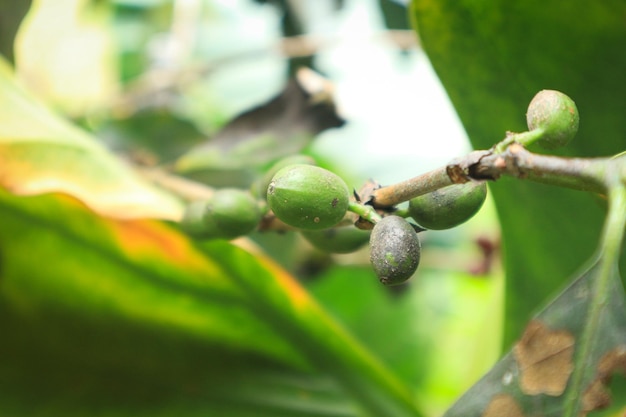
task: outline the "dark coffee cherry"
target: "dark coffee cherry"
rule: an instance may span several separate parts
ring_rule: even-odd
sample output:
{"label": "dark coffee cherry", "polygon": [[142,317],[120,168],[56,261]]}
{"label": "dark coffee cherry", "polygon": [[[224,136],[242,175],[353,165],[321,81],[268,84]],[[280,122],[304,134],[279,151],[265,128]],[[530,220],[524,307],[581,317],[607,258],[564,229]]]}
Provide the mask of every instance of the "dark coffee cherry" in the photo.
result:
{"label": "dark coffee cherry", "polygon": [[207,201],[198,201],[190,203],[186,209],[181,224],[181,228],[191,235],[199,238],[218,239],[231,239],[248,234],[255,229],[262,217],[262,213],[257,200],[254,199],[250,193],[239,189],[218,189]]}
{"label": "dark coffee cherry", "polygon": [[277,172],[268,186],[267,195],[267,203],[278,219],[293,227],[305,230],[320,230],[333,227],[343,219],[348,209],[350,194],[346,183],[337,175],[325,169],[315,166],[300,164],[285,167]]}
{"label": "dark coffee cherry", "polygon": [[370,240],[371,251],[370,256],[370,261],[373,268],[380,281],[385,285],[395,285],[402,284],[414,274],[419,264],[421,250],[419,238],[414,228],[402,217],[391,215],[384,218],[376,223],[371,233]]}
{"label": "dark coffee cherry", "polygon": [[527,124],[530,131],[539,130],[543,133],[540,138],[536,140],[537,144],[546,149],[555,149],[566,145],[574,138],[578,130],[579,124],[579,116],[577,108],[573,100],[566,95],[558,91],[550,90],[543,90],[536,94],[530,103],[527,112]]}
{"label": "dark coffee cherry", "polygon": [[421,226],[427,229],[436,230],[449,229],[465,222],[475,215],[481,208],[486,198],[487,192],[487,185],[483,182],[471,181],[463,184],[455,184],[418,197],[414,198],[409,201],[409,215]]}
{"label": "dark coffee cherry", "polygon": [[302,231],[302,236],[316,248],[324,252],[331,253],[338,253],[340,254],[351,253],[363,247],[369,240],[371,231],[359,229],[351,225],[349,226],[342,226],[321,230],[316,230]]}

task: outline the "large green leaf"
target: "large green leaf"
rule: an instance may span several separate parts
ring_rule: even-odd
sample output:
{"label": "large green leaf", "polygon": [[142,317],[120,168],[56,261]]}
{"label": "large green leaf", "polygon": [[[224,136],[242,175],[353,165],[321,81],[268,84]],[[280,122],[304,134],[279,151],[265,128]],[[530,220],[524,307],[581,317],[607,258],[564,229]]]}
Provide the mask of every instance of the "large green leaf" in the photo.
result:
{"label": "large green leaf", "polygon": [[[612,373],[622,370],[626,354],[626,319],[624,295],[616,264],[610,266],[609,294],[595,326],[593,335],[585,334],[588,318],[587,313],[593,298],[598,290],[595,285],[602,271],[602,263],[597,261],[543,311],[529,323],[522,337],[513,350],[501,359],[485,377],[471,389],[446,413],[444,417],[465,416],[497,417],[505,410],[509,410],[510,415],[577,416],[581,413],[606,407],[610,402],[610,395],[605,386]],[[575,367],[581,368],[578,383],[574,377]],[[621,394],[614,392],[617,399],[621,399]],[[585,343],[591,346],[583,352]]]}
{"label": "large green leaf", "polygon": [[[413,0],[411,15],[425,49],[476,148],[488,148],[504,137],[505,131],[525,131],[525,109],[536,92],[545,88],[561,90],[574,99],[581,116],[579,135],[563,153],[580,156],[610,155],[624,150],[626,125],[623,110],[625,93],[626,54],[622,53],[626,40],[626,3],[620,0],[582,1],[533,0],[521,2],[501,0],[475,1],[431,0]],[[515,180],[500,180],[491,186],[502,226],[507,276],[507,301],[506,344],[519,336],[532,310],[563,283],[563,279],[578,269],[582,261],[591,257],[598,239],[604,211],[594,198],[583,193]]]}
{"label": "large green leaf", "polygon": [[53,113],[16,82],[11,70],[4,60],[0,59],[0,185],[20,194],[34,194],[53,191],[61,191],[75,196],[100,213],[119,218],[134,218],[147,217],[169,219],[176,219],[181,216],[183,207],[178,200],[145,182],[128,167],[112,155],[88,133],[72,125]]}
{"label": "large green leaf", "polygon": [[[420,416],[410,391],[394,373],[326,313],[293,278],[264,256],[255,256],[226,242],[194,243],[174,226],[146,218],[179,219],[183,204],[144,181],[105,148],[94,137],[56,116],[17,84],[7,65],[0,63],[0,333],[6,336],[0,346],[0,397],[11,399],[0,403],[0,414],[15,415],[156,415],[369,415]],[[305,400],[293,400],[296,393]]]}
{"label": "large green leaf", "polygon": [[295,281],[266,258],[258,258],[224,241],[196,245],[173,227],[153,220],[115,220],[99,217],[75,199],[60,194],[18,198],[4,191],[0,195],[0,331],[4,338],[0,348],[0,415],[83,415],[95,412],[101,415],[304,415],[419,415],[411,397],[394,375],[329,316]]}
{"label": "large green leaf", "polygon": [[[370,266],[344,266],[329,269],[307,284],[307,288],[326,306],[327,310],[343,322],[399,376],[407,386],[412,386],[430,415],[440,415],[456,398],[489,369],[500,353],[499,329],[501,317],[501,279],[495,276],[477,276],[452,269],[433,268],[428,262],[429,253],[424,247],[425,262],[408,284],[401,287],[382,287]],[[483,336],[477,339],[477,332]]]}
{"label": "large green leaf", "polygon": [[[615,182],[609,191],[609,211],[596,257],[572,284],[530,322],[510,353],[503,358],[445,414],[446,417],[461,416],[494,417],[504,415],[514,416],[537,415],[567,417],[582,417],[593,411],[604,409],[611,403],[612,395],[607,386],[615,372],[626,374],[626,315],[624,289],[618,272],[618,259],[626,225],[626,185]],[[617,400],[623,400],[623,390],[612,393]]]}
{"label": "large green leaf", "polygon": [[14,39],[20,23],[30,6],[30,1],[22,1],[16,4],[15,2],[8,0],[2,0],[0,3],[0,54],[6,57],[9,61],[13,61],[14,53]]}

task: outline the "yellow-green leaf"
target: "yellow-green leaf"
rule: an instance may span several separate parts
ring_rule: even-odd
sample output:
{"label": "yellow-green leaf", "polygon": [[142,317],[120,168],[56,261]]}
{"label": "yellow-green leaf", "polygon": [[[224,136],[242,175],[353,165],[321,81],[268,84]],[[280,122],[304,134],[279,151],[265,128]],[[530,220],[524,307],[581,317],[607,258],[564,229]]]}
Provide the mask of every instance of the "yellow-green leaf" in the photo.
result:
{"label": "yellow-green leaf", "polygon": [[[227,242],[194,243],[173,226],[154,220],[123,220],[100,217],[73,198],[59,193],[20,198],[3,191],[0,195],[0,334],[6,335],[0,345],[0,397],[10,400],[0,402],[0,415],[82,415],[101,409],[101,415],[154,415],[155,406],[162,415],[218,415],[241,416],[266,415],[369,415],[420,416],[409,392],[387,368],[323,310],[294,279],[268,259],[255,256]],[[276,389],[264,388],[263,378],[251,374],[267,376]],[[302,401],[293,401],[294,392],[303,396]],[[29,397],[37,397],[39,402],[28,402]]]}
{"label": "yellow-green leaf", "polygon": [[144,181],[127,166],[106,150],[93,136],[69,123],[53,113],[17,83],[8,65],[0,59],[0,185],[15,193],[29,195],[55,191],[67,193],[79,199],[99,213],[116,218],[147,218],[178,219],[182,213],[182,205],[178,200]]}

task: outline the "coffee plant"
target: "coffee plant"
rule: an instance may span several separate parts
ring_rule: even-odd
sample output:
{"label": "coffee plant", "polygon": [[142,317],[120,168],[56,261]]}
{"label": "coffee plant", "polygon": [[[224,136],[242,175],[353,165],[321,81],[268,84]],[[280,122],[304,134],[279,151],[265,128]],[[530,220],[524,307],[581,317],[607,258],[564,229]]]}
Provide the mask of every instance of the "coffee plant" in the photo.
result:
{"label": "coffee plant", "polygon": [[[356,230],[371,230],[370,242],[372,267],[383,285],[401,285],[415,273],[420,259],[420,243],[417,233],[426,230],[440,230],[455,227],[471,219],[482,207],[487,195],[486,181],[496,180],[503,174],[587,190],[607,193],[623,181],[623,158],[600,160],[573,160],[532,154],[524,148],[535,143],[547,149],[554,149],[566,145],[577,133],[579,122],[578,110],[573,100],[561,92],[544,89],[532,99],[527,110],[528,132],[508,133],[506,138],[487,151],[477,151],[442,168],[394,185],[372,187],[368,184],[362,187],[368,195],[356,191],[351,199],[348,187],[340,177],[325,169],[315,166],[313,160],[301,165],[304,155],[285,158],[270,168],[260,183],[267,184],[267,190],[257,194],[267,196],[255,205],[252,192],[239,191],[236,198],[229,198],[221,219],[219,210],[210,208],[236,191],[220,190],[207,202],[189,204],[181,226],[194,234],[203,234],[208,238],[238,237],[255,229],[253,222],[262,220],[256,214],[259,206],[269,209],[262,222],[266,229],[274,221],[279,221],[300,232],[319,249],[333,253],[348,253],[360,248],[366,236]],[[408,210],[399,210],[397,204],[409,201]],[[616,177],[614,186],[606,176],[607,171]],[[346,223],[352,223],[355,230],[350,232]],[[402,217],[417,222],[412,225]]]}
{"label": "coffee plant", "polygon": [[261,219],[262,215],[260,206],[250,193],[236,189],[219,189],[209,199],[202,201],[196,201],[188,206],[181,222],[181,228],[192,235],[201,237],[230,239],[245,235],[253,231]]}
{"label": "coffee plant", "polygon": [[[299,232],[318,249],[332,253],[348,253],[359,249],[369,236],[371,266],[382,284],[393,286],[405,283],[417,272],[421,254],[419,232],[452,228],[466,222],[479,211],[485,200],[487,191],[486,182],[509,176],[599,193],[607,197],[609,211],[602,242],[603,257],[530,324],[510,355],[501,360],[500,369],[495,368],[466,395],[469,399],[486,390],[495,390],[491,396],[479,395],[480,401],[461,399],[445,416],[479,415],[484,416],[523,415],[522,406],[529,396],[544,395],[553,400],[563,395],[569,382],[575,391],[587,390],[582,402],[572,394],[553,408],[574,414],[605,406],[608,396],[590,391],[595,384],[604,384],[612,373],[620,368],[626,349],[624,334],[601,343],[597,339],[605,329],[595,329],[597,320],[609,320],[601,310],[616,284],[613,266],[617,261],[626,224],[626,156],[589,159],[576,159],[530,153],[525,147],[537,144],[549,150],[564,146],[575,137],[579,123],[578,111],[572,99],[559,91],[543,90],[534,97],[527,110],[528,132],[509,133],[489,150],[476,151],[441,168],[396,184],[381,186],[374,183],[365,184],[350,196],[345,182],[330,171],[308,164],[278,163],[282,168],[269,170],[273,175],[267,187],[266,200],[261,199],[257,205],[269,207],[262,224],[265,231],[270,231],[274,222],[282,223]],[[573,332],[558,330],[562,324],[557,311],[582,287],[592,295],[577,302],[580,308],[592,308],[593,321],[577,323]],[[576,330],[582,333],[583,349],[594,352],[600,363],[598,373],[592,374],[570,365]],[[536,365],[557,354],[559,362],[551,365]],[[519,391],[509,391],[506,386],[519,383]],[[523,409],[536,411],[545,406],[527,406]],[[397,205],[409,201],[408,209],[400,209]],[[624,305],[619,296],[613,303]],[[187,211],[195,211],[195,204],[191,204]],[[248,198],[241,208],[251,205]],[[615,314],[622,317],[623,311],[617,310]],[[467,401],[473,401],[468,412]]]}
{"label": "coffee plant", "polygon": [[470,219],[480,210],[487,196],[487,186],[485,182],[470,181],[463,184],[457,184],[414,198],[409,201],[409,215],[422,226],[428,229],[439,230],[451,228],[459,225]]}
{"label": "coffee plant", "polygon": [[385,217],[376,223],[373,228],[370,241],[371,249],[371,265],[382,283],[386,285],[395,285],[403,283],[413,275],[419,264],[421,250],[419,238],[416,232],[409,223],[400,217],[393,215]]}
{"label": "coffee plant", "polygon": [[[110,2],[0,2],[0,184],[0,416],[60,416],[397,417],[531,417],[618,417],[626,411],[626,302],[620,270],[626,263],[623,241],[626,227],[626,163],[623,108],[626,31],[626,4],[609,0],[560,2],[549,0],[471,2],[411,0],[409,10],[411,31],[401,1],[379,1],[387,26],[384,38],[397,60],[415,59],[416,34],[476,150],[423,173],[418,155],[411,163],[420,174],[396,183],[349,179],[349,169],[326,159],[309,146],[319,133],[346,123],[334,103],[332,83],[301,64],[325,70],[326,57],[314,57],[321,48],[348,55],[334,39],[310,38],[301,22],[305,2],[122,1]],[[367,71],[380,56],[367,54],[355,75],[367,75],[358,95],[387,126],[407,117],[411,149],[425,149],[446,133],[440,124],[427,136],[412,127],[431,119],[430,108],[387,116],[400,100],[379,100],[373,92],[379,84],[395,95],[394,84]],[[238,91],[253,95],[251,83],[265,88],[264,47],[282,62],[289,79],[278,94],[234,117],[214,80],[234,79]],[[485,208],[488,191],[496,207],[502,239],[473,235],[480,258],[468,250],[456,257],[460,238],[484,219],[455,230]],[[262,43],[258,16],[269,17],[284,33]],[[260,6],[236,29],[233,9],[245,4]],[[347,148],[341,158],[360,164],[356,148]],[[217,53],[236,45],[249,52]],[[111,58],[112,31],[120,51]]]}

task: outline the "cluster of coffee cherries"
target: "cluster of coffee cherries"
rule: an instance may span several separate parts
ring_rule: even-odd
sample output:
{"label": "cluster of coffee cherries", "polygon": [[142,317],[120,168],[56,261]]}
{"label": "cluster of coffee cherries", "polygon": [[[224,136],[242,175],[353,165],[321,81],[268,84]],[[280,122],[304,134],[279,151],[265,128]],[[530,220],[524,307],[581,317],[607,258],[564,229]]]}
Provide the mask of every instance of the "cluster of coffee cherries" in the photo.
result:
{"label": "cluster of coffee cherries", "polygon": [[[484,181],[470,181],[460,184],[454,184],[411,199],[406,210],[398,210],[394,207],[378,208],[358,201],[342,178],[330,171],[315,165],[314,161],[307,156],[298,155],[282,160],[269,169],[249,190],[223,189],[216,191],[210,199],[190,204],[181,223],[183,229],[196,237],[230,239],[248,234],[257,228],[260,223],[277,219],[283,224],[298,231],[316,248],[333,253],[349,253],[355,251],[369,243],[371,265],[379,279],[385,285],[400,285],[413,276],[419,264],[421,249],[418,233],[425,230],[439,230],[452,228],[466,222],[478,212],[486,199],[487,187]],[[532,100],[527,113],[528,130],[534,133],[532,141],[549,149],[564,145],[575,136],[578,126],[578,113],[572,100],[563,94],[552,90],[543,90]],[[364,212],[374,213],[363,220]]]}

